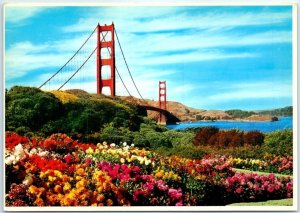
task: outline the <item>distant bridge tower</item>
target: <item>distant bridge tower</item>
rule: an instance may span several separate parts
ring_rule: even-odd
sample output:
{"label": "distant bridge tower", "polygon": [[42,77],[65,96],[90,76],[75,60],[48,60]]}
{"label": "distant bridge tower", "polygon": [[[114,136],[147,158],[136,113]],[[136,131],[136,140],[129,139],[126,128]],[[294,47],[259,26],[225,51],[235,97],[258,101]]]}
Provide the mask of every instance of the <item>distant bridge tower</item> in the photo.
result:
{"label": "distant bridge tower", "polygon": [[[103,94],[103,88],[105,87],[109,87],[111,96],[115,97],[115,64],[114,31],[114,24],[112,23],[111,25],[107,25],[101,26],[98,23],[97,30],[97,61],[96,59],[97,65],[97,94]],[[107,49],[109,53],[109,58],[105,58],[103,53],[101,55],[101,51],[102,53]],[[107,40],[104,36],[109,35],[110,40]],[[108,75],[104,72],[108,70],[109,71]],[[104,75],[106,74],[107,76]]]}
{"label": "distant bridge tower", "polygon": [[[167,102],[166,97],[166,81],[159,81],[159,108],[162,109],[166,110],[166,106]],[[166,125],[166,116],[162,113],[160,112],[158,120],[158,123],[161,124]]]}

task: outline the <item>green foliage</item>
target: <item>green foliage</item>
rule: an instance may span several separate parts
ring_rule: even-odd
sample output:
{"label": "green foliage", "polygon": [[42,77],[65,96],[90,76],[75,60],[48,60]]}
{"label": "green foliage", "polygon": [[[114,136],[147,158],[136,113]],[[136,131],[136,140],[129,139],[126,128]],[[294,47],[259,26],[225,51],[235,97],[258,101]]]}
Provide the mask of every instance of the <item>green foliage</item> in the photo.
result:
{"label": "green foliage", "polygon": [[172,146],[177,148],[178,147],[183,147],[192,146],[192,142],[195,135],[193,132],[187,131],[182,131],[168,130],[170,131],[166,131],[162,133],[172,142]]}
{"label": "green foliage", "polygon": [[105,126],[100,135],[101,141],[105,141],[109,143],[114,143],[118,145],[119,145],[124,142],[130,143],[129,142],[133,141],[133,135],[129,129],[122,127],[118,128],[114,127],[112,123],[110,124]]}
{"label": "green foliage", "polygon": [[22,126],[15,129],[15,131],[16,133],[23,136],[28,132],[30,132],[30,129],[27,127]]}
{"label": "green foliage", "polygon": [[234,118],[245,118],[251,116],[251,115],[255,115],[256,113],[252,111],[246,111],[236,109],[230,110],[224,111],[230,115]]}
{"label": "green foliage", "polygon": [[161,155],[168,156],[174,155],[186,158],[195,159],[200,159],[204,156],[208,154],[207,150],[202,148],[191,146],[187,146],[189,147],[172,147],[174,148],[159,147],[154,150],[157,153]]}
{"label": "green foliage", "polygon": [[264,142],[263,147],[263,149],[268,153],[283,156],[292,156],[293,154],[293,133],[291,129],[286,129],[288,130],[277,131],[269,133],[266,133]]}
{"label": "green foliage", "polygon": [[61,115],[62,109],[62,105],[60,101],[53,95],[48,93],[43,92],[36,88],[15,86],[10,89],[6,94],[6,107],[5,111],[6,115],[6,130],[13,131],[20,127],[25,127],[30,129],[33,131],[38,131],[41,127],[43,125],[49,121],[57,119]]}
{"label": "green foliage", "polygon": [[18,128],[18,132],[22,133],[27,130],[30,131],[41,132],[44,136],[59,132],[66,133],[73,135],[79,133],[88,135],[101,130],[106,124],[112,123],[112,126],[117,129],[123,127],[125,127],[132,131],[137,131],[143,121],[139,113],[142,113],[142,109],[139,107],[123,101],[102,96],[98,97],[85,93],[72,101],[66,101],[63,103],[51,93],[44,92],[36,88],[15,86],[5,93],[6,97],[6,131],[14,131]]}
{"label": "green foliage", "polygon": [[270,200],[263,202],[250,202],[236,203],[230,204],[226,206],[293,206],[293,198],[287,198],[289,199],[274,200]]}
{"label": "green foliage", "polygon": [[292,116],[293,114],[293,107],[291,106],[287,106],[287,107],[271,110],[266,110],[258,112],[258,114],[263,115],[279,116]]}
{"label": "green foliage", "polygon": [[252,111],[245,111],[236,109],[224,111],[233,117],[234,118],[244,118],[248,117],[252,115],[262,115],[279,116],[292,116],[293,114],[293,107],[291,106],[287,106],[287,107],[270,110],[264,110],[256,112]]}

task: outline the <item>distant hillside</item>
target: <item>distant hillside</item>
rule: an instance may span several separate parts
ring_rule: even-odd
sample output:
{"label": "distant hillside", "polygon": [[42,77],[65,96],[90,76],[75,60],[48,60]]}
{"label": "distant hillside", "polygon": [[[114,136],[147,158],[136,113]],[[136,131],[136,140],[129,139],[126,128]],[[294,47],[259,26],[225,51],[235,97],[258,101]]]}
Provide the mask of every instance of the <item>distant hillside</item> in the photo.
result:
{"label": "distant hillside", "polygon": [[[292,111],[292,107],[287,107],[279,109],[259,111],[247,111],[235,109],[226,111],[220,110],[211,110],[197,109],[189,107],[181,103],[172,101],[167,101],[167,110],[169,111],[177,117],[183,122],[187,121],[210,120],[234,120],[257,121],[274,121],[277,119],[274,117],[286,116],[290,116]],[[140,99],[129,97],[122,97],[120,98],[129,101],[135,101],[142,103]],[[148,111],[148,117],[152,118],[156,118],[158,112]],[[145,100],[148,104],[154,106],[158,106],[158,101],[150,100]]]}
{"label": "distant hillside", "polygon": [[293,114],[293,107],[291,106],[287,106],[287,107],[270,110],[266,110],[258,111],[256,112],[260,115],[264,115],[279,116],[277,117],[284,116],[292,116]]}

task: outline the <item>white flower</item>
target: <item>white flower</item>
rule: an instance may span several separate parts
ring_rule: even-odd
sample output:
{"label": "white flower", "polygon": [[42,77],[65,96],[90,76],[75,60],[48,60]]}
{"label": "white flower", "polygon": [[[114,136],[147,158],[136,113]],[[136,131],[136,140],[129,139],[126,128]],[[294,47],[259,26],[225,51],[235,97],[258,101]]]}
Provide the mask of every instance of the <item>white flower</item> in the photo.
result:
{"label": "white flower", "polygon": [[131,147],[134,147],[134,144],[132,142]]}
{"label": "white flower", "polygon": [[123,146],[126,147],[127,145],[126,141],[125,143],[124,141]]}
{"label": "white flower", "polygon": [[13,155],[11,155],[6,158],[5,159],[5,164],[9,165],[13,164],[13,163],[15,160],[15,156]]}
{"label": "white flower", "polygon": [[106,146],[107,144],[108,143],[104,141],[103,144],[103,146]]}
{"label": "white flower", "polygon": [[120,161],[123,165],[125,163],[125,159],[123,158],[121,158]]}
{"label": "white flower", "polygon": [[32,174],[30,174],[26,176],[22,183],[28,186],[32,184],[33,183],[33,179],[31,175]]}
{"label": "white flower", "polygon": [[22,144],[19,144],[15,146],[15,151],[16,153],[20,153],[24,152]]}
{"label": "white flower", "polygon": [[151,160],[145,160],[145,165],[149,165],[151,162]]}
{"label": "white flower", "polygon": [[34,148],[30,150],[30,155],[33,155],[37,154],[37,150],[38,149]]}
{"label": "white flower", "polygon": [[112,147],[115,147],[116,145],[117,144],[113,143],[109,145]]}

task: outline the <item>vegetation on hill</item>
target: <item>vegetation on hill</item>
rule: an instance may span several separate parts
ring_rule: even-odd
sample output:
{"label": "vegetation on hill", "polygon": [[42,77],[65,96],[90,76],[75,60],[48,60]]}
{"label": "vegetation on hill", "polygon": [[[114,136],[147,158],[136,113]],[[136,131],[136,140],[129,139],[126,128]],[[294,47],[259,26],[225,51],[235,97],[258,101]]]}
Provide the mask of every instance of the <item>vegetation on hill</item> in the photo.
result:
{"label": "vegetation on hill", "polygon": [[259,111],[258,113],[259,115],[263,115],[280,116],[292,116],[293,114],[293,107],[291,106],[287,106],[287,107],[276,109],[271,110],[267,110]]}
{"label": "vegetation on hill", "polygon": [[[154,121],[149,120],[146,116],[146,110],[127,101],[116,98],[112,98],[101,95],[92,95],[80,90],[45,92],[35,88],[15,86],[6,92],[6,131],[13,131],[23,135],[35,135],[48,136],[56,132],[66,133],[74,138],[86,142],[91,142],[95,143],[104,142],[119,144],[126,142],[134,143],[137,147],[153,149],[158,153],[169,156],[174,154],[179,156],[197,159],[207,154],[222,154],[235,157],[252,158],[260,158],[267,153],[282,156],[288,155],[292,156],[292,130],[286,130],[263,134],[259,132],[244,132],[236,130],[232,130],[226,131],[211,127],[193,129],[182,131],[167,130],[166,128],[158,126]],[[244,116],[240,114],[236,116]]]}
{"label": "vegetation on hill", "polygon": [[233,117],[234,118],[244,118],[257,114],[253,111],[247,111],[235,109],[230,110],[224,111]]}
{"label": "vegetation on hill", "polygon": [[278,117],[283,116],[292,116],[293,114],[293,108],[292,106],[288,106],[288,107],[281,108],[269,110],[255,111],[248,111],[236,109],[235,109],[224,111],[233,117],[234,118],[247,118],[251,116],[274,116]]}
{"label": "vegetation on hill", "polygon": [[138,106],[119,100],[101,96],[95,97],[87,94],[86,96],[76,96],[75,94],[64,92],[45,92],[36,88],[15,86],[5,93],[6,107],[6,131],[15,131],[20,133],[29,132],[38,132],[47,135],[58,132],[68,133],[72,135],[77,134],[90,134],[101,130],[106,124],[110,124],[115,127],[125,127],[131,130],[138,130],[142,121],[142,111]]}

